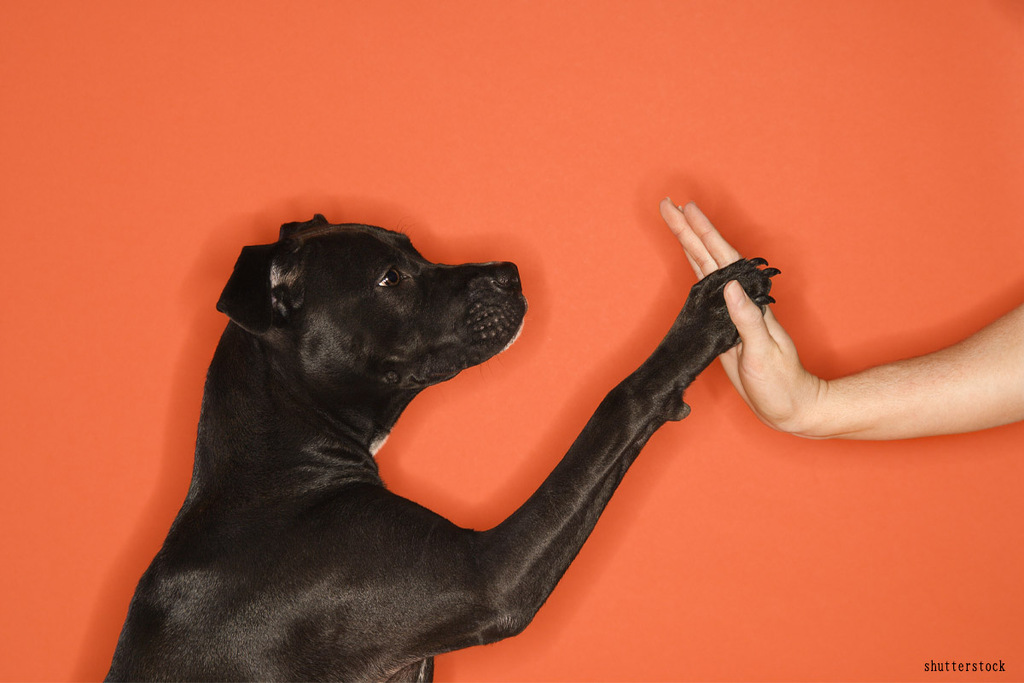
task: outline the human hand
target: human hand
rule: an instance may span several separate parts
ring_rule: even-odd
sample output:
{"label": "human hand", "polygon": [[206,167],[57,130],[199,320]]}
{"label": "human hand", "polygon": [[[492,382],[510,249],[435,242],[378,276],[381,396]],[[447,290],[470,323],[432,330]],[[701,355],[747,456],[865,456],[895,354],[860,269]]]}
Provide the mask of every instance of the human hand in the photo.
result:
{"label": "human hand", "polygon": [[[734,281],[725,286],[724,294],[729,314],[740,335],[741,343],[720,356],[727,375],[739,394],[759,419],[775,429],[805,436],[813,436],[813,425],[818,406],[828,388],[828,383],[808,372],[801,364],[794,343],[769,308],[762,316],[760,308],[749,299],[740,284]],[[702,279],[712,272],[740,259],[740,254],[720,234],[694,203],[679,207],[667,198],[660,203],[661,214],[670,229],[680,242],[697,277]]]}

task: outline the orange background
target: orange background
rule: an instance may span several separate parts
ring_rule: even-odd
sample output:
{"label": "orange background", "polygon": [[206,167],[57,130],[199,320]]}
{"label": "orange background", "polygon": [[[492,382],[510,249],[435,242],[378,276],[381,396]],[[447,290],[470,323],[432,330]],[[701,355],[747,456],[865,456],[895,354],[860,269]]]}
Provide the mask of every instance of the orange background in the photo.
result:
{"label": "orange background", "polygon": [[[7,680],[97,679],[104,675],[135,583],[161,541],[187,489],[204,373],[225,320],[213,307],[241,245],[273,241],[279,224],[324,212],[333,222],[360,221],[405,230],[428,259],[447,262],[505,259],[519,263],[531,307],[524,333],[513,350],[414,401],[379,458],[389,486],[469,527],[491,526],[514,509],[553,466],[608,388],[646,357],[673,318],[694,278],[656,209],[659,198],[695,199],[745,254],[766,256],[785,272],[776,280],[777,310],[812,370],[830,376],[951,344],[1024,299],[1024,4],[1017,0],[789,2],[11,2],[0,5],[0,177],[3,272],[0,677]],[[1024,424],[963,436],[892,443],[808,442],[765,429],[743,406],[716,363],[687,393],[694,414],[658,433],[630,472],[588,544],[531,626],[519,638],[438,658],[440,680],[957,680],[985,675],[924,673],[928,660],[1000,660],[1008,667],[996,680],[1024,680]]]}

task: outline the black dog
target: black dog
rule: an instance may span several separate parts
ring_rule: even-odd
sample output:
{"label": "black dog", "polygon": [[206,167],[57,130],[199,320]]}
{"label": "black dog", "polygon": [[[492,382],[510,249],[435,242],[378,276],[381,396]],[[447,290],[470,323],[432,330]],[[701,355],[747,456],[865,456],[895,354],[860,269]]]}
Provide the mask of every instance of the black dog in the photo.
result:
{"label": "black dog", "polygon": [[425,261],[404,235],[364,225],[331,225],[319,214],[310,222],[283,225],[278,243],[244,248],[217,306],[230,317],[209,370],[202,407],[191,487],[163,546],[138,584],[107,679],[430,680],[435,655],[516,635],[530,622],[584,543],[613,492],[648,438],[665,422],[686,417],[683,391],[714,358],[739,340],[725,308],[722,288],[735,278],[762,308],[768,303],[773,270],[762,260],[740,261],[697,282],[665,339],[641,366],[608,394],[565,456],[536,492],[504,522],[486,532],[464,529],[383,487],[373,455],[407,404],[424,388],[447,379],[505,349],[518,334],[526,308],[516,267],[510,262],[448,266]]}

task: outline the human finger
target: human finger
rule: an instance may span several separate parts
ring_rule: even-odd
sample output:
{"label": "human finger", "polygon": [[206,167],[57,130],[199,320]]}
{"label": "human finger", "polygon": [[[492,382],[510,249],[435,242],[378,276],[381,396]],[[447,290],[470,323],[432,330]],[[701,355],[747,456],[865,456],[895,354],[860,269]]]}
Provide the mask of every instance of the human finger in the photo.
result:
{"label": "human finger", "polygon": [[740,259],[740,253],[726,241],[695,203],[691,201],[680,209],[686,221],[687,225],[700,240],[706,251],[719,267],[723,267]]}
{"label": "human finger", "polygon": [[753,303],[737,281],[730,281],[724,289],[724,296],[730,317],[736,327],[744,346],[744,353],[753,353],[758,356],[770,349],[774,342],[760,307]]}
{"label": "human finger", "polygon": [[659,206],[660,212],[667,225],[683,247],[692,267],[698,278],[702,278],[718,268],[718,264],[696,232],[689,225],[683,212],[668,197],[661,201]]}
{"label": "human finger", "polygon": [[789,335],[779,322],[770,308],[766,308],[764,312],[764,319],[766,328],[773,339],[777,341],[789,339]]}
{"label": "human finger", "polygon": [[706,275],[703,270],[690,254],[684,250],[684,254],[691,267],[695,273],[698,279],[703,279]]}

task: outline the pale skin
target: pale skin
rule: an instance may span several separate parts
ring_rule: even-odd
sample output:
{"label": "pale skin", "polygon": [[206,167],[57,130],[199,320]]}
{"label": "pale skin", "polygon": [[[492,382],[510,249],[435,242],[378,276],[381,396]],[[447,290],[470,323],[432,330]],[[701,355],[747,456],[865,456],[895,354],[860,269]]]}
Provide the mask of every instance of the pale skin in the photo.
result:
{"label": "pale skin", "polygon": [[[1024,419],[1024,305],[1019,306],[970,337],[950,347],[923,356],[882,365],[838,379],[826,380],[804,369],[794,343],[769,308],[764,314],[749,300],[737,282],[726,285],[725,296],[731,318],[740,332],[741,343],[721,356],[722,366],[739,394],[759,419],[774,429],[809,438],[900,439],[974,431],[994,427]],[[740,254],[727,242],[693,202],[681,207],[666,198],[660,204],[661,215],[682,245],[698,279],[740,258]]]}

